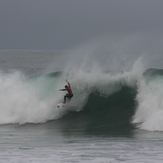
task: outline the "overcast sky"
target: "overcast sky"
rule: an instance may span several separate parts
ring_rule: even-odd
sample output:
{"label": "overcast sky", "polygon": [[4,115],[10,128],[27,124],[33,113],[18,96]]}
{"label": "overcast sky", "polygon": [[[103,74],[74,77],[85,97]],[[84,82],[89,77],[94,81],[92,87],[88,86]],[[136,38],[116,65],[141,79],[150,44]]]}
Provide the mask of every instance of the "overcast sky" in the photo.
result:
{"label": "overcast sky", "polygon": [[[49,50],[63,50],[72,49],[94,38],[106,36],[109,38],[114,38],[123,40],[123,38],[135,35],[144,35],[144,37],[149,36],[149,35],[159,42],[163,35],[163,0],[0,0],[0,49],[18,49]],[[162,46],[162,41],[159,45]]]}

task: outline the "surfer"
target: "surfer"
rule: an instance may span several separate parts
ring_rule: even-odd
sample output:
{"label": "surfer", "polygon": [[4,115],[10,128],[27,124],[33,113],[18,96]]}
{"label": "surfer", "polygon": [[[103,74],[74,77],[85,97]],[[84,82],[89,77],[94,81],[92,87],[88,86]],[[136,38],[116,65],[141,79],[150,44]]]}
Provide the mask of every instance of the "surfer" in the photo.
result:
{"label": "surfer", "polygon": [[65,85],[65,89],[60,89],[60,91],[67,91],[68,92],[64,97],[64,102],[63,100],[64,105],[66,102],[66,98],[67,98],[71,99],[73,96],[73,95],[70,84],[66,79],[66,81],[68,85]]}

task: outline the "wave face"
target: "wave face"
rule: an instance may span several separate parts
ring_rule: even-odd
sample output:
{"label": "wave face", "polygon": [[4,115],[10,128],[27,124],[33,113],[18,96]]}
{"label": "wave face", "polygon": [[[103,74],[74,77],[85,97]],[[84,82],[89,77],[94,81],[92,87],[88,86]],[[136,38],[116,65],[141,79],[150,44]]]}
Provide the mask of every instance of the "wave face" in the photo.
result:
{"label": "wave face", "polygon": [[[86,132],[97,133],[109,132],[110,133],[126,133],[137,127],[141,129],[152,131],[163,131],[163,104],[162,100],[163,94],[163,70],[151,69],[143,72],[134,67],[130,72],[106,72],[98,71],[94,72],[90,71],[74,71],[70,73],[56,72],[39,76],[28,78],[20,72],[14,72],[8,73],[0,72],[0,79],[0,124],[19,123],[19,124],[28,123],[43,123],[52,120],[56,120],[61,121],[75,129],[77,127]],[[70,103],[63,108],[57,108],[56,106],[58,102],[62,100],[65,93],[59,91],[65,84],[65,78],[72,80],[70,80],[74,94],[74,96]]]}
{"label": "wave face", "polygon": [[133,119],[131,119],[134,114],[135,106],[135,101],[136,91],[135,87],[130,87],[125,85],[121,87],[121,89],[114,93],[110,95],[106,96],[100,95],[100,92],[92,92],[89,96],[87,101],[84,107],[83,106],[83,111],[82,115],[87,122],[86,130],[88,133],[105,134],[103,133],[114,134],[122,134],[124,135],[129,134],[128,132],[135,127],[132,125],[131,120]]}

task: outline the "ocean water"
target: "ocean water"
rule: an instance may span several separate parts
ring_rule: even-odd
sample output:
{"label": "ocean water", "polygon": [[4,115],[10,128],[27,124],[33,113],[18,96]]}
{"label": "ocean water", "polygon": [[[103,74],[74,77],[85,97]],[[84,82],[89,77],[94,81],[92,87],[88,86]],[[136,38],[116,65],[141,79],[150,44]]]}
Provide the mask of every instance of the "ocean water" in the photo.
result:
{"label": "ocean water", "polygon": [[[163,103],[162,99],[163,95],[163,69],[144,68],[143,63],[139,58],[128,61],[122,57],[117,60],[108,52],[72,51],[0,51],[0,52],[0,162],[7,163],[49,163],[53,162],[60,163],[90,163],[117,163],[121,162],[130,163],[147,163],[151,162],[161,163],[163,159],[162,151],[163,147]],[[63,99],[65,92],[58,91],[66,85],[65,78],[71,83],[74,96],[70,102],[64,108],[56,108],[57,103]]]}

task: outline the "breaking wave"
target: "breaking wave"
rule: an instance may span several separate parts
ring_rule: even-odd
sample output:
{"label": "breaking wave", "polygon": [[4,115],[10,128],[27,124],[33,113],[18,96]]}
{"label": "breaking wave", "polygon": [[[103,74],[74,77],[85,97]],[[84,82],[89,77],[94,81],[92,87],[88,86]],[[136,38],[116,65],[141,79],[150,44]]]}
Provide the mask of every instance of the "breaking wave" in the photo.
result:
{"label": "breaking wave", "polygon": [[[100,72],[84,71],[74,71],[70,73],[56,72],[28,78],[20,72],[14,72],[8,73],[0,72],[0,124],[8,124],[17,123],[21,124],[26,123],[44,123],[51,120],[61,119],[64,121],[71,115],[76,115],[72,118],[78,117],[78,121],[84,121],[89,127],[89,129],[103,131],[107,129],[108,131],[112,129],[117,130],[126,130],[137,127],[141,129],[152,131],[163,131],[163,104],[162,100],[163,94],[163,70],[153,69],[149,69],[143,73],[143,72],[134,67],[130,72],[106,72],[98,71]],[[65,79],[69,80],[72,86],[74,96],[70,103],[63,108],[56,108],[57,103],[63,99],[64,93],[59,91],[65,84]]]}

